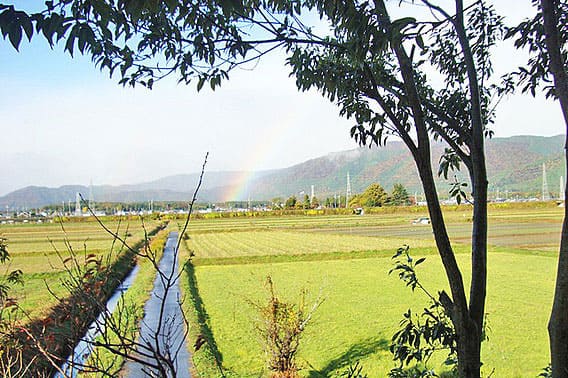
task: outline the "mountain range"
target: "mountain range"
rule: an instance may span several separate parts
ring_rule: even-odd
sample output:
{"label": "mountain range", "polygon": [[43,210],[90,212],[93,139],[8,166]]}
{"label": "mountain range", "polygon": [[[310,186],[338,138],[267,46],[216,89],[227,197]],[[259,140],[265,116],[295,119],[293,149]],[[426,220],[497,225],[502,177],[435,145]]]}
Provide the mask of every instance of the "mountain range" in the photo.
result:
{"label": "mountain range", "polygon": [[[256,172],[229,171],[223,172],[206,172],[199,195],[199,202],[218,202],[230,200],[269,200],[276,197],[286,198],[292,195],[310,194],[312,184],[318,198],[345,193],[347,177],[349,173],[352,193],[362,192],[370,183],[378,182],[389,192],[395,183],[402,183],[411,194],[422,192],[414,162],[402,142],[393,141],[380,148],[361,148],[328,154],[287,168]],[[543,174],[542,165],[546,165],[547,179],[550,192],[558,196],[560,179],[564,171],[564,151],[565,135],[551,137],[531,136],[519,136],[489,139],[486,144],[487,167],[490,191],[495,191],[535,195],[541,192]],[[74,202],[77,191],[87,198],[91,190],[95,200],[102,202],[185,201],[190,200],[200,175],[193,173],[164,177],[153,181],[130,185],[112,186],[106,185],[89,187],[77,185],[67,185],[56,188],[29,186],[0,197],[0,208],[33,208],[51,204]],[[432,143],[432,164],[436,168],[445,146],[440,143]],[[438,177],[438,189],[443,198],[448,190],[449,182]],[[466,180],[467,174],[463,171],[457,173],[459,180]]]}

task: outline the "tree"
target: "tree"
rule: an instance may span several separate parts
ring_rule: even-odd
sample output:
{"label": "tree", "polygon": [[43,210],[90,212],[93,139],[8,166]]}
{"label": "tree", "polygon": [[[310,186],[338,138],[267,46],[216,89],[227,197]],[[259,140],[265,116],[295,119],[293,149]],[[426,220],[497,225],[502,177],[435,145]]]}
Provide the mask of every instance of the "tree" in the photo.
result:
{"label": "tree", "polygon": [[364,202],[363,194],[355,194],[350,197],[348,207],[362,207]]}
{"label": "tree", "polygon": [[[462,0],[455,0],[453,10],[446,10],[427,0],[416,2],[429,8],[433,17],[422,20],[407,17],[392,20],[384,0],[371,2],[314,0],[248,2],[204,1],[185,2],[165,1],[115,2],[66,0],[46,3],[47,10],[31,14],[16,10],[13,6],[0,5],[0,30],[16,49],[25,33],[30,40],[35,32],[43,34],[50,44],[62,40],[71,55],[77,50],[90,55],[97,66],[112,73],[119,72],[121,84],[152,86],[160,78],[177,73],[181,82],[196,80],[198,91],[207,81],[214,90],[234,67],[258,58],[277,48],[284,48],[289,55],[288,62],[300,91],[315,88],[340,107],[340,114],[356,122],[350,133],[362,145],[383,145],[392,134],[403,141],[413,156],[424,190],[437,247],[448,278],[450,293],[440,292],[439,298],[450,317],[456,333],[459,374],[463,377],[480,377],[481,339],[485,305],[487,270],[487,178],[485,165],[484,138],[492,133],[486,128],[492,120],[490,99],[503,93],[504,89],[490,82],[492,71],[489,50],[503,31],[501,18],[484,1],[477,1],[466,9]],[[468,296],[445,225],[431,167],[430,137],[443,140],[448,146],[442,159],[440,173],[447,177],[449,170],[466,166],[473,187],[472,278]],[[301,20],[305,10],[316,12],[329,25],[330,34],[319,36]],[[443,76],[445,85],[437,88],[429,82],[422,66],[427,61]]]}
{"label": "tree", "polygon": [[302,290],[298,304],[284,301],[277,295],[272,278],[268,276],[266,280],[266,286],[269,295],[267,303],[250,302],[259,312],[260,318],[255,327],[260,337],[268,359],[268,366],[272,378],[299,378],[296,356],[300,345],[301,338],[315,311],[323,301],[319,298],[310,309],[305,301],[306,291]]}
{"label": "tree", "polygon": [[373,183],[368,186],[362,195],[363,199],[362,201],[364,206],[371,207],[379,207],[385,205],[387,201],[388,197],[387,193],[379,183]]}
{"label": "tree", "polygon": [[271,200],[272,206],[273,209],[276,210],[282,209],[284,205],[284,201],[283,198],[279,197],[276,197]]}
{"label": "tree", "polygon": [[[516,74],[523,85],[523,92],[529,91],[534,96],[538,87],[543,85],[546,97],[558,99],[564,119],[567,137],[565,149],[568,148],[568,61],[567,57],[568,27],[568,3],[564,0],[532,0],[533,6],[537,7],[536,15],[531,19],[523,22],[508,32],[508,38],[516,37],[515,46],[519,48],[528,47],[531,56],[528,62],[528,68],[521,68]],[[551,356],[551,371],[553,377],[568,377],[568,208],[565,208],[562,230],[553,305],[548,326]],[[565,153],[566,166],[568,167],[568,149]],[[568,192],[563,200],[568,203]]]}
{"label": "tree", "polygon": [[297,198],[293,195],[286,200],[285,205],[286,209],[291,209],[295,208],[297,202]]}
{"label": "tree", "polygon": [[310,198],[308,194],[305,194],[303,199],[302,206],[303,204],[303,209],[310,209],[311,207],[311,202]]}
{"label": "tree", "polygon": [[410,197],[406,188],[403,184],[397,183],[393,184],[393,189],[390,196],[392,202],[397,205],[407,205],[411,204]]}
{"label": "tree", "polygon": [[389,203],[397,206],[410,204],[409,196],[407,191],[406,189],[403,185],[399,183],[395,183],[393,187],[392,194],[391,192]]}
{"label": "tree", "polygon": [[319,207],[320,205],[318,198],[314,196],[315,197],[311,198],[311,207],[314,208],[314,209]]}

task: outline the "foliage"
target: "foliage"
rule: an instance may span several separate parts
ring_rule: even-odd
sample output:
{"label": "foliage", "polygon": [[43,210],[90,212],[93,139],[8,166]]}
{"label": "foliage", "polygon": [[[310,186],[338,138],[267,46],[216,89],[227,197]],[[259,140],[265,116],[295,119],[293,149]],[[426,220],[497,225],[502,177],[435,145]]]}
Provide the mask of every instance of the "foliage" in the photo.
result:
{"label": "foliage", "polygon": [[[0,278],[0,323],[2,320],[4,311],[17,306],[17,302],[14,298],[10,297],[10,291],[14,285],[23,285],[23,274],[22,270],[18,269],[10,271],[8,269]],[[0,235],[0,265],[4,265],[10,262],[10,254],[7,247],[7,239],[6,239]]]}
{"label": "foliage", "polygon": [[315,197],[311,198],[311,208],[314,209],[318,208],[320,205],[320,203],[317,197],[313,196]]}
{"label": "foliage", "polygon": [[468,186],[467,183],[458,181],[457,177],[454,177],[454,181],[450,183],[450,187],[449,194],[451,198],[455,198],[458,205],[462,203],[462,201],[467,201],[467,195],[464,189]]}
{"label": "foliage", "polygon": [[379,183],[373,183],[367,187],[363,194],[364,201],[364,205],[368,207],[379,207],[384,205],[387,201],[388,196],[386,192]]}
{"label": "foliage", "polygon": [[[27,375],[34,360],[26,361],[23,358],[23,348],[22,344],[18,338],[14,337],[18,331],[19,318],[20,314],[18,300],[13,296],[12,289],[15,285],[24,285],[22,270],[11,270],[7,269],[0,277],[0,373],[4,377],[23,377]],[[10,260],[10,255],[7,244],[7,239],[0,235],[0,267],[8,264]]]}
{"label": "foliage", "polygon": [[285,208],[288,209],[292,209],[296,207],[297,202],[298,202],[296,197],[295,196],[291,196],[286,200],[285,204]]}
{"label": "foliage", "polygon": [[421,314],[414,314],[409,308],[400,323],[401,328],[393,335],[390,349],[394,358],[400,365],[392,370],[389,376],[394,377],[401,377],[406,376],[402,367],[417,363],[424,365],[419,374],[412,376],[423,377],[432,377],[437,376],[432,369],[428,368],[428,362],[436,351],[447,351],[446,365],[451,366],[457,364],[457,336],[446,310],[440,301],[432,296],[421,283],[416,274],[416,267],[425,261],[425,257],[415,260],[411,257],[409,247],[405,246],[398,249],[393,257],[396,261],[394,266],[389,273],[398,273],[399,278],[413,291],[417,288],[427,296],[431,302],[429,307],[425,308]]}
{"label": "foliage", "polygon": [[259,310],[260,320],[256,327],[258,332],[261,337],[262,343],[268,358],[268,368],[272,373],[272,377],[279,378],[294,378],[299,377],[296,357],[300,343],[301,337],[315,310],[319,304],[318,301],[310,310],[305,303],[305,292],[301,293],[299,303],[296,305],[283,301],[276,295],[272,278],[269,275],[266,280],[267,289],[269,294],[268,303],[264,304],[252,304]]}
{"label": "foliage", "polygon": [[363,193],[354,196],[350,199],[349,203],[351,207],[380,207],[385,205],[388,201],[388,195],[381,185],[377,183],[372,183],[367,187]]}
{"label": "foliage", "polygon": [[[284,47],[289,55],[288,62],[300,90],[316,89],[339,106],[341,115],[355,121],[350,134],[362,145],[384,145],[389,134],[400,137],[413,156],[424,187],[435,236],[446,270],[452,296],[449,302],[457,315],[452,317],[459,339],[460,374],[469,377],[479,376],[480,335],[485,303],[487,237],[487,182],[484,151],[484,137],[493,135],[488,126],[493,120],[493,101],[509,89],[490,82],[492,71],[490,50],[503,33],[502,19],[491,6],[480,0],[464,10],[463,0],[456,0],[454,10],[447,11],[425,0],[420,2],[431,10],[437,20],[420,22],[410,16],[392,20],[384,1],[367,2],[289,1],[278,0],[241,3],[218,1],[176,2],[172,1],[106,2],[69,1],[46,2],[47,11],[29,16],[9,6],[1,6],[0,30],[17,49],[24,31],[30,40],[34,30],[41,31],[51,44],[53,37],[66,40],[66,50],[73,55],[76,38],[79,51],[89,53],[96,64],[112,73],[119,69],[122,84],[153,86],[154,80],[176,72],[180,81],[187,83],[196,78],[198,91],[207,81],[214,90],[228,75],[228,70],[261,56],[278,47]],[[473,272],[469,299],[446,230],[430,165],[430,137],[443,140],[468,169],[473,188],[474,208],[472,242]],[[330,32],[318,37],[300,18],[306,10],[315,12],[327,25]],[[444,88],[433,88],[421,66],[427,62],[443,76]],[[67,11],[74,17],[64,17]],[[135,49],[129,46],[137,41]]]}
{"label": "foliage", "polygon": [[303,199],[302,204],[303,209],[308,209],[312,208],[310,196],[307,194],[305,194]]}
{"label": "foliage", "polygon": [[389,204],[397,206],[404,205],[409,205],[410,201],[409,196],[407,190],[403,185],[399,183],[395,183],[392,191],[389,198]]}
{"label": "foliage", "polygon": [[[522,92],[530,92],[532,96],[536,95],[538,89],[542,87],[547,98],[556,98],[556,89],[548,66],[550,60],[549,53],[546,46],[542,12],[542,8],[539,0],[532,0],[533,5],[536,9],[535,15],[531,18],[523,21],[517,25],[507,29],[506,38],[514,40],[515,47],[527,50],[529,54],[529,58],[526,65],[519,67],[519,70],[509,75],[504,79],[512,81],[518,81],[522,86],[521,88]],[[568,71],[568,4],[565,0],[556,2],[558,18],[558,30],[560,39],[559,44],[562,49],[561,53],[564,57],[565,71]]]}

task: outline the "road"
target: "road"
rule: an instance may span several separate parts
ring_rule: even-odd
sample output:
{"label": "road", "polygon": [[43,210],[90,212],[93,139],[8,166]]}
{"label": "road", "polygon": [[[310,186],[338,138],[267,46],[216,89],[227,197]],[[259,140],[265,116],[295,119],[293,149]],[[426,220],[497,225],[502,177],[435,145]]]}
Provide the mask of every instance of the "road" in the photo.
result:
{"label": "road", "polygon": [[[184,337],[184,324],[179,303],[180,297],[179,282],[172,282],[163,302],[167,284],[157,273],[151,297],[146,303],[144,310],[144,317],[141,324],[139,341],[143,344],[150,344],[155,350],[159,350],[162,355],[168,351],[172,354],[177,352],[176,365],[176,378],[190,378],[189,365],[190,357]],[[159,271],[168,276],[173,272],[174,276],[178,271],[178,263],[175,251],[178,236],[178,232],[171,232],[168,237],[162,258],[159,263]],[[125,377],[134,378],[149,376],[160,376],[160,374],[139,363],[129,362],[125,366],[126,372]],[[160,321],[161,308],[164,301],[163,314]],[[152,359],[145,359],[151,363]],[[173,374],[167,376],[174,378]]]}

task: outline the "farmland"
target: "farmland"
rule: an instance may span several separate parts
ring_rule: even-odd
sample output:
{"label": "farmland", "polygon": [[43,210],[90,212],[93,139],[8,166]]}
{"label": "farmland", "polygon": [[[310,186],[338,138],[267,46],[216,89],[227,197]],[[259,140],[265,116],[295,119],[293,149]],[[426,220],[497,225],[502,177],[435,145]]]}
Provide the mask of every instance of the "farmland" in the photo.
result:
{"label": "farmland", "polygon": [[[23,271],[25,284],[21,287],[16,287],[14,294],[19,300],[20,306],[33,318],[43,315],[57,300],[47,291],[47,284],[54,294],[60,295],[64,293],[60,284],[60,279],[66,276],[63,260],[69,257],[72,253],[76,255],[78,261],[83,261],[87,255],[93,254],[112,261],[121,248],[120,242],[113,243],[113,239],[97,222],[84,220],[80,222],[74,222],[35,224],[17,224],[0,226],[0,234],[7,239],[8,247],[11,257],[9,265],[10,270],[19,269]],[[129,223],[108,222],[107,226],[127,239],[128,244],[133,245],[144,238],[144,231],[139,221],[134,220]],[[146,229],[150,230],[155,227],[157,223],[151,222],[146,225]]]}
{"label": "farmland", "polygon": [[[191,225],[186,247],[194,252],[194,274],[208,325],[213,335],[219,358],[226,373],[237,377],[256,377],[267,373],[262,348],[254,329],[258,316],[251,302],[258,302],[267,296],[264,284],[267,274],[272,276],[279,294],[292,301],[297,300],[301,289],[307,289],[312,302],[319,297],[324,299],[304,337],[299,357],[303,376],[324,377],[340,373],[354,361],[360,360],[369,376],[383,376],[394,366],[388,348],[390,339],[405,311],[410,307],[419,312],[427,302],[419,293],[413,294],[397,277],[388,275],[394,250],[402,244],[410,244],[413,256],[427,256],[419,271],[425,285],[433,292],[447,287],[441,264],[435,250],[430,227],[426,225],[410,225],[412,219],[423,214],[408,213],[362,215],[233,219],[229,220],[196,220]],[[549,361],[546,327],[552,296],[562,210],[557,208],[522,208],[493,206],[490,211],[489,283],[487,304],[489,339],[483,346],[484,375],[488,375],[495,369],[494,375],[500,377],[536,376]],[[455,242],[458,261],[468,282],[469,249],[467,242],[471,228],[469,207],[446,209],[450,234]],[[433,362],[433,367],[440,370],[438,360]]]}
{"label": "farmland", "polygon": [[[292,302],[297,301],[302,290],[306,288],[308,304],[323,299],[303,337],[298,358],[302,376],[314,378],[334,376],[341,373],[353,362],[360,361],[369,377],[384,376],[394,365],[389,349],[390,340],[407,308],[419,313],[427,303],[426,298],[418,293],[413,293],[394,275],[387,275],[393,264],[391,257],[396,249],[404,244],[410,245],[413,256],[428,258],[418,271],[422,281],[432,292],[446,288],[447,284],[429,225],[412,225],[412,220],[426,215],[424,208],[380,209],[362,216],[346,215],[243,216],[214,219],[193,219],[182,246],[182,257],[186,260],[193,251],[192,264],[188,265],[182,288],[191,300],[184,302],[184,309],[192,325],[190,343],[201,333],[210,333],[215,343],[194,353],[193,365],[203,378],[220,375],[215,358],[226,376],[255,377],[268,375],[261,344],[255,330],[258,315],[252,303],[259,303],[268,298],[265,283],[268,274],[272,277],[278,294]],[[549,361],[546,329],[553,289],[562,210],[552,205],[491,205],[489,216],[489,275],[487,304],[489,339],[483,346],[483,374],[504,377],[536,376]],[[23,269],[25,276],[25,286],[17,288],[16,294],[24,308],[34,317],[44,316],[55,301],[46,289],[46,281],[56,293],[62,292],[58,283],[64,275],[61,257],[69,256],[69,245],[80,261],[87,253],[114,257],[119,246],[113,246],[111,237],[96,223],[83,221],[58,224],[2,225],[0,232],[8,241],[8,248],[12,256],[10,269]],[[471,207],[445,207],[448,227],[466,283],[469,279],[469,236],[471,232]],[[121,224],[120,231],[133,244],[144,237],[139,221],[131,221],[129,227]],[[430,364],[439,371],[442,356],[438,356]],[[146,296],[141,290],[135,297],[142,302]],[[111,229],[118,229],[118,223],[109,223]],[[146,281],[151,282],[152,273],[148,272]]]}

